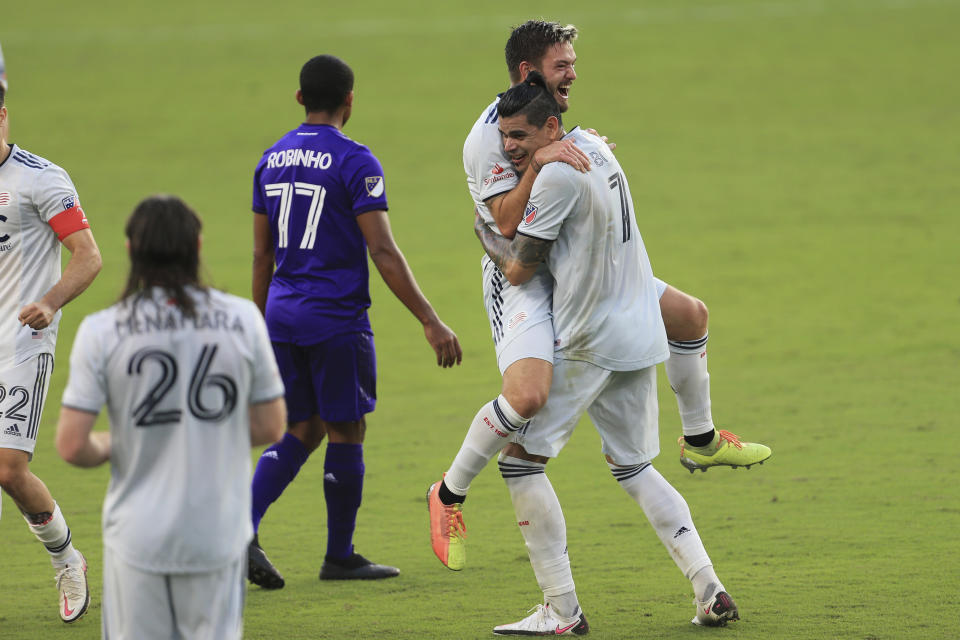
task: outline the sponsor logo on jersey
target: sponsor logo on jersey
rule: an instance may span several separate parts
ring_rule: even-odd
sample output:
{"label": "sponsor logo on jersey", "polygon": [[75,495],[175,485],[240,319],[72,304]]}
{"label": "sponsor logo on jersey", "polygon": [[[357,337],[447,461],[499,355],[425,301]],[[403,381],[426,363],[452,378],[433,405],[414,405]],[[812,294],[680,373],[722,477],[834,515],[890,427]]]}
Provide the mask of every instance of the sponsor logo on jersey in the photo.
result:
{"label": "sponsor logo on jersey", "polygon": [[491,177],[484,178],[484,186],[488,186],[502,180],[513,178],[517,175],[512,171],[507,171],[498,174]]}
{"label": "sponsor logo on jersey", "polygon": [[10,192],[0,192],[0,206],[7,206],[10,204],[11,196]]}
{"label": "sponsor logo on jersey", "polygon": [[65,211],[74,207],[76,202],[75,196],[70,196],[63,198],[61,202]]}
{"label": "sponsor logo on jersey", "polygon": [[382,176],[365,177],[365,184],[368,195],[372,197],[379,197],[383,195],[384,191],[384,185]]}
{"label": "sponsor logo on jersey", "polygon": [[524,217],[523,222],[527,225],[531,224],[535,220],[538,210],[536,206],[528,202],[524,212]]}
{"label": "sponsor logo on jersey", "polygon": [[494,167],[491,171],[492,174],[497,175],[503,173],[504,169],[505,168],[501,167],[497,162]]}

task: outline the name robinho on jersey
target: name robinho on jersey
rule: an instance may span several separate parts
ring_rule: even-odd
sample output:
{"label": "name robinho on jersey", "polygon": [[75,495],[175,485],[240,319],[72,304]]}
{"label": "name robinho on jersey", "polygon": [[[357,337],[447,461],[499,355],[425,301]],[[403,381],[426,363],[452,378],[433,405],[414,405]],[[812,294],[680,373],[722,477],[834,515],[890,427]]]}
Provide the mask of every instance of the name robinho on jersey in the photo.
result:
{"label": "name robinho on jersey", "polygon": [[333,159],[331,153],[316,151],[308,149],[297,148],[295,149],[288,149],[270,153],[267,157],[266,168],[281,168],[289,166],[299,166],[326,170],[331,166]]}

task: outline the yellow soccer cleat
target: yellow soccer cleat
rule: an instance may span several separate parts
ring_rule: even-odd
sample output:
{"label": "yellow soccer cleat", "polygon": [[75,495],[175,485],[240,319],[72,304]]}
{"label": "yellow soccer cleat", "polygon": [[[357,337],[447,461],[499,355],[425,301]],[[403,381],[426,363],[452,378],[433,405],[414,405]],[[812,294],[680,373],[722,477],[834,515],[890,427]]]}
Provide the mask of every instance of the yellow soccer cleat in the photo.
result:
{"label": "yellow soccer cleat", "polygon": [[741,442],[738,436],[730,432],[722,430],[716,430],[714,440],[708,445],[701,447],[694,447],[687,444],[682,436],[678,441],[681,449],[680,460],[681,464],[692,473],[698,469],[704,472],[710,467],[724,465],[736,468],[742,466],[748,468],[754,464],[761,464],[770,457],[772,453],[769,447],[757,443]]}
{"label": "yellow soccer cleat", "polygon": [[465,546],[466,528],[463,521],[461,504],[444,505],[439,498],[440,481],[433,484],[427,493],[427,499],[430,519],[431,542],[433,551],[441,562],[451,570],[460,571],[465,565]]}

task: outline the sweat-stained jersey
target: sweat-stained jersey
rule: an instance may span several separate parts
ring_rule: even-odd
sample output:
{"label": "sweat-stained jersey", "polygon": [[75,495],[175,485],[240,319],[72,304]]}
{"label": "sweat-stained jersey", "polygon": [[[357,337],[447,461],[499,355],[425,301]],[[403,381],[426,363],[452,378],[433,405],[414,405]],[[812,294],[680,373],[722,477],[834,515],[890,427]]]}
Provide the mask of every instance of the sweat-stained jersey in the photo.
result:
{"label": "sweat-stained jersey", "polygon": [[634,215],[630,190],[619,163],[602,140],[577,128],[564,137],[576,143],[593,162],[592,170],[582,174],[563,162],[546,164],[536,179],[525,215],[517,233],[553,242],[546,264],[554,277],[553,306],[556,352],[558,358],[587,361],[605,369],[616,371],[644,369],[668,358],[667,341],[650,263]]}
{"label": "sweat-stained jersey", "polygon": [[134,305],[127,300],[86,317],[79,327],[71,355],[69,378],[62,405],[94,414],[107,405],[111,434],[111,476],[103,508],[103,544],[134,568],[156,573],[190,573],[220,570],[245,552],[253,534],[251,521],[249,405],[282,397],[284,390],[263,319],[253,302],[214,290],[190,292],[197,305],[195,318],[185,317],[160,289],[154,289]]}
{"label": "sweat-stained jersey", "polygon": [[368,148],[350,139],[334,126],[304,124],[285,135],[264,153],[255,170],[252,208],[255,213],[268,215],[272,232],[276,266],[268,293],[266,318],[271,340],[302,345],[316,344],[334,335],[356,331],[371,331],[366,309],[370,306],[366,243],[355,218],[359,215],[374,210],[387,210],[383,171],[379,162]]}
{"label": "sweat-stained jersey", "polygon": [[19,311],[27,304],[41,299],[59,280],[61,271],[61,240],[73,232],[90,227],[81,208],[76,190],[67,173],[61,167],[11,144],[10,154],[0,166],[0,292],[0,370],[18,364],[40,353],[54,354],[61,312],[57,311],[50,325],[39,332],[20,324],[18,318]]}

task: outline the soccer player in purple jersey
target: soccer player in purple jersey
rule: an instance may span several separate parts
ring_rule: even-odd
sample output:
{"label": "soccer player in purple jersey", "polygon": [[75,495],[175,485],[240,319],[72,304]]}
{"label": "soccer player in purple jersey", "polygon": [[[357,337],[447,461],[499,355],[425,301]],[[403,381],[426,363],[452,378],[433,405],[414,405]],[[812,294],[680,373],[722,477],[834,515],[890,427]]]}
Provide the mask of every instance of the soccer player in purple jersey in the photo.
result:
{"label": "soccer player in purple jersey", "polygon": [[310,454],[328,437],[324,469],[324,488],[328,518],[327,548],[319,579],[375,579],[396,576],[399,569],[372,563],[353,551],[352,538],[361,497],[364,469],[362,446],[366,429],[364,415],[374,410],[376,370],[373,338],[367,311],[369,304],[367,251],[389,288],[423,325],[427,340],[443,368],[459,364],[463,355],[456,335],[440,319],[419,288],[390,230],[382,166],[369,149],[345,136],[341,131],[352,113],[354,72],[335,56],[323,55],[311,59],[302,67],[296,99],[306,109],[306,121],[266,150],[255,171],[253,203],[254,219],[253,299],[264,313],[286,390],[288,429],[282,440],[262,453],[253,477],[253,523],[255,534],[249,553],[249,580],[265,588],[281,588],[285,581],[265,556],[256,534],[265,511],[282,493]]}

